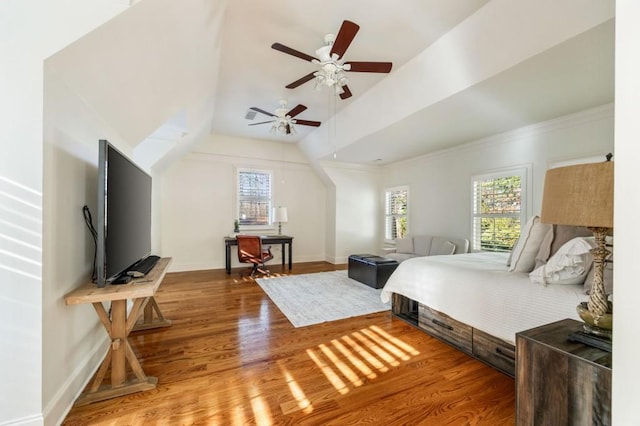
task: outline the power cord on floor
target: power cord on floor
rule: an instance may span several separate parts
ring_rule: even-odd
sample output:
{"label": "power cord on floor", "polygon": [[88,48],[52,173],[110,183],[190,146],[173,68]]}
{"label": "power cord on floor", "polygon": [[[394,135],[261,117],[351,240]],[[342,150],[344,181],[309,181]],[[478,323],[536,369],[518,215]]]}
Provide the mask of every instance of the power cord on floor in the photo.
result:
{"label": "power cord on floor", "polygon": [[86,204],[83,208],[83,213],[86,224],[92,236],[94,244],[93,266],[92,271],[92,282],[96,282],[97,280],[96,264],[97,248],[97,232],[94,227],[92,223],[92,218],[89,207]]}

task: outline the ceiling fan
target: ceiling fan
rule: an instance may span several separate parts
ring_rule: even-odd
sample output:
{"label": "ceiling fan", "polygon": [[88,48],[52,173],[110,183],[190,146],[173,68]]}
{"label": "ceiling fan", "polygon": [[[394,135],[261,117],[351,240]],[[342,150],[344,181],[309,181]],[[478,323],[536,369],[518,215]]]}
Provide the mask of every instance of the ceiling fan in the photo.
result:
{"label": "ceiling fan", "polygon": [[337,35],[329,34],[324,36],[325,45],[315,51],[317,58],[278,43],[272,44],[271,48],[319,65],[321,69],[310,73],[286,86],[286,88],[293,89],[313,79],[317,80],[315,86],[319,89],[322,85],[329,86],[334,86],[341,99],[346,99],[353,96],[347,85],[348,81],[344,71],[358,72],[389,73],[392,67],[392,62],[346,62],[343,56],[356,35],[360,27],[351,21],[344,20]]}
{"label": "ceiling fan", "polygon": [[297,115],[307,109],[307,106],[299,104],[288,112],[286,106],[288,101],[284,100],[280,100],[280,107],[275,110],[275,114],[266,111],[256,107],[252,107],[249,109],[261,113],[273,118],[273,120],[248,124],[251,126],[272,123],[271,132],[286,134],[295,133],[295,129],[294,124],[298,125],[303,125],[317,127],[321,126],[321,122],[308,120],[294,119]]}

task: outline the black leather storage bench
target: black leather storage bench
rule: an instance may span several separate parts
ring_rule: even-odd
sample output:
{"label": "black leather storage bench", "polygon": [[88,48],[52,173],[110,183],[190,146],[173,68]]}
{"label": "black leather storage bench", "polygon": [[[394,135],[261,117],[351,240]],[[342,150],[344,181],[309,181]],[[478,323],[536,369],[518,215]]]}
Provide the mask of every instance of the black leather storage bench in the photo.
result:
{"label": "black leather storage bench", "polygon": [[377,256],[370,254],[355,254],[349,256],[348,265],[348,277],[377,289],[382,288],[385,284],[390,276],[397,267],[399,263],[395,260]]}

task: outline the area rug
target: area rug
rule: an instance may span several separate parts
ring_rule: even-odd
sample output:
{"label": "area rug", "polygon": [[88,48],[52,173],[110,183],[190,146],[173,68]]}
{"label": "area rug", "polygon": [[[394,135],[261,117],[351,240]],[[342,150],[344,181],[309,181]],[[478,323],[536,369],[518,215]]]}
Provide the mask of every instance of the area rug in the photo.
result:
{"label": "area rug", "polygon": [[295,328],[357,316],[389,310],[391,305],[383,303],[380,299],[381,289],[376,289],[349,278],[346,270],[279,277],[260,278],[255,280],[291,323]]}

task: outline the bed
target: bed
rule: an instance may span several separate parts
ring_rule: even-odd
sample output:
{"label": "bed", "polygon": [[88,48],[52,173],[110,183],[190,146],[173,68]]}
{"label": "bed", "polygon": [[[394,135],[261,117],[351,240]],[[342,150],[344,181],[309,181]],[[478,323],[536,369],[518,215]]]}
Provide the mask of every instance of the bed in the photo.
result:
{"label": "bed", "polygon": [[588,298],[582,284],[544,285],[532,282],[527,272],[510,272],[507,266],[508,253],[481,252],[446,256],[433,256],[412,258],[401,263],[382,289],[381,298],[384,302],[392,301],[394,314],[401,314],[410,305],[417,305],[417,315],[414,324],[430,334],[441,339],[511,375],[514,370],[514,346],[516,333],[565,318],[579,319],[575,307]]}

